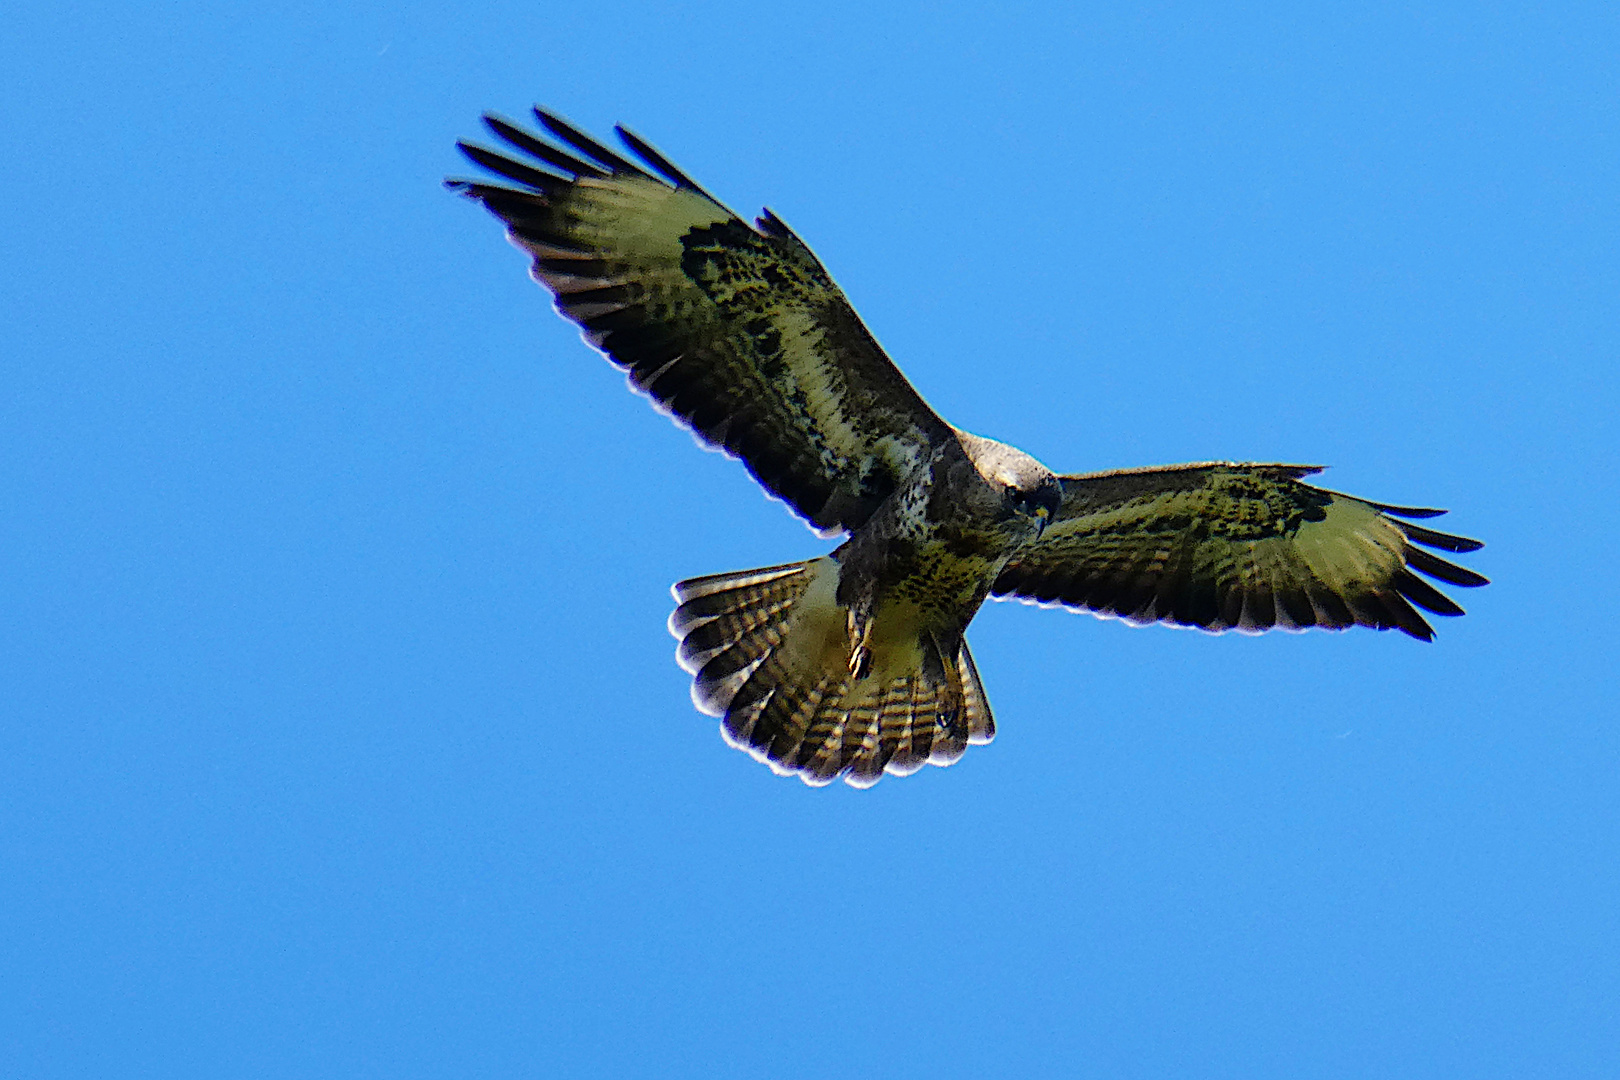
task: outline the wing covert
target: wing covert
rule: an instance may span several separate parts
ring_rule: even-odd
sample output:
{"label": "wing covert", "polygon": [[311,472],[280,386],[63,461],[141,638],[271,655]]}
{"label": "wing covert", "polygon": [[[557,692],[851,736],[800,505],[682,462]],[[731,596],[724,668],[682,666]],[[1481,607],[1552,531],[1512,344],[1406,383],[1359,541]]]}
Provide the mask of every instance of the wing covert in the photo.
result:
{"label": "wing covert", "polygon": [[1398,630],[1427,641],[1434,632],[1416,608],[1442,615],[1462,615],[1462,609],[1413,571],[1461,587],[1487,584],[1486,578],[1423,550],[1424,546],[1452,552],[1476,551],[1482,543],[1424,528],[1402,518],[1429,518],[1442,512],[1374,503],[1308,485],[1300,479],[1321,470],[1312,466],[1218,462],[1062,477],[1064,496],[1059,514],[1041,537],[1020,549],[994,583],[993,594],[1065,606],[1138,623],[1162,621],[1214,631],[1367,627]]}
{"label": "wing covert", "polygon": [[951,432],[887,357],[813,253],[768,209],[753,227],[715,200],[642,139],[617,129],[638,165],[548,113],[534,110],[553,142],[491,115],[484,120],[506,145],[501,154],[466,142],[457,144],[470,159],[516,186],[453,179],[448,186],[480,202],[505,223],[512,241],[533,256],[533,277],[555,295],[557,311],[580,326],[587,340],[627,372],[631,385],[709,444],[741,459],[760,483],[823,533],[857,529],[905,476],[925,462]]}

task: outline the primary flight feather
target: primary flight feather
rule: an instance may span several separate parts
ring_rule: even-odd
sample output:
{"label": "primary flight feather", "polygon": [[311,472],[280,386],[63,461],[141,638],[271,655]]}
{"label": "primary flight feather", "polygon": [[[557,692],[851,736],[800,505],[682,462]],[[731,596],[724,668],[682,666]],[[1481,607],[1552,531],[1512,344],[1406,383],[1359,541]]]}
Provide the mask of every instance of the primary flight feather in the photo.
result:
{"label": "primary flight feather", "polygon": [[823,535],[848,534],[843,544],[821,559],[681,581],[670,623],[699,708],[721,717],[725,739],[781,771],[820,785],[840,777],[857,786],[957,760],[969,744],[991,741],[996,727],[963,633],[989,595],[1055,604],[1139,623],[1160,621],[1212,630],[1368,626],[1433,639],[1420,609],[1445,616],[1463,611],[1419,574],[1458,586],[1485,585],[1486,579],[1427,551],[1472,552],[1480,543],[1413,524],[1442,512],[1368,502],[1303,483],[1315,466],[1218,462],[1060,477],[1021,450],[955,429],[928,406],[889,359],[809,248],[768,209],[753,225],[742,221],[639,137],[619,127],[629,158],[537,108],[545,138],[492,115],[484,120],[504,149],[458,143],[468,158],[508,182],[448,181],[500,218],[563,313],[655,403],[705,440],[742,460],[754,477]]}

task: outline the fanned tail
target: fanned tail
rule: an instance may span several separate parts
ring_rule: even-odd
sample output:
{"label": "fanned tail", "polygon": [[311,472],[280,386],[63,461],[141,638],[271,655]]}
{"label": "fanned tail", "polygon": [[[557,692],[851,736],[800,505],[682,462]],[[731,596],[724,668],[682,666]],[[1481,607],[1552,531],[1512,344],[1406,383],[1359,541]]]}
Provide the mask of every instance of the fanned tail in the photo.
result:
{"label": "fanned tail", "polygon": [[839,566],[832,557],[805,562],[691,579],[673,587],[679,605],[669,619],[682,667],[694,674],[693,699],[699,710],[721,717],[725,741],[770,765],[778,774],[795,774],[816,787],[842,776],[852,786],[870,787],[886,772],[905,776],[928,764],[944,766],[958,760],[968,745],[992,741],[995,725],[975,665],[960,634],[947,639],[922,631],[902,616],[879,613],[869,635],[870,658],[858,679],[852,672],[848,612],[835,601]]}

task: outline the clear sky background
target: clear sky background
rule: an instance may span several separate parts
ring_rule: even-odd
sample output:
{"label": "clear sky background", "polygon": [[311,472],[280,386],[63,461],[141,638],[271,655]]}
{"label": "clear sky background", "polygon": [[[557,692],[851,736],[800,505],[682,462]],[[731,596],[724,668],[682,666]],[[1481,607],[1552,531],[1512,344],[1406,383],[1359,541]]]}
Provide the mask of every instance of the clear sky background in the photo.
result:
{"label": "clear sky background", "polygon": [[[0,125],[8,177],[0,236],[0,1073],[21,1077],[1612,1077],[1620,1067],[1620,714],[1616,704],[1616,345],[1620,338],[1620,20],[1613,5],[1007,5],[285,4],[248,7],[13,3],[0,18]],[[945,417],[1072,471],[1217,458],[1332,463],[1326,484],[1387,502],[1452,507],[1440,526],[1488,541],[1467,563],[1492,577],[1431,645],[1376,632],[1219,638],[995,603],[969,632],[1001,729],[951,769],[815,791],[730,751],[691,703],[665,627],[671,581],[828,551],[730,460],[700,452],[557,319],[490,217],[439,187],[483,109],[518,115],[539,101],[599,133],[623,120],[741,212],[769,203],[815,247],[898,363]]]}

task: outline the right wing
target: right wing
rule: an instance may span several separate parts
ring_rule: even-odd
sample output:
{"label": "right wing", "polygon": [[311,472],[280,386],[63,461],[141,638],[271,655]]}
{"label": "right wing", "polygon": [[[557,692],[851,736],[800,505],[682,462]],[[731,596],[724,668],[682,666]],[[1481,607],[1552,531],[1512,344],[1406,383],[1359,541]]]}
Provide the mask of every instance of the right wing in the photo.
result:
{"label": "right wing", "polygon": [[1461,615],[1462,609],[1412,571],[1464,588],[1487,584],[1485,577],[1430,554],[1417,544],[1451,552],[1477,551],[1481,542],[1430,530],[1398,518],[1430,518],[1444,511],[1376,504],[1302,483],[1299,478],[1321,471],[1318,467],[1217,462],[1061,477],[1065,495],[1059,513],[1042,535],[1019,550],[993,584],[993,594],[1080,609],[1141,624],[1161,621],[1218,631],[1349,627],[1395,628],[1422,640],[1432,640],[1433,630],[1412,605],[1440,615]]}
{"label": "right wing", "polygon": [[535,115],[562,149],[491,115],[484,122],[508,145],[503,155],[465,142],[457,144],[471,160],[517,186],[453,179],[449,187],[475,199],[506,223],[511,240],[533,256],[533,276],[555,295],[558,312],[581,326],[587,340],[629,373],[630,384],[710,444],[741,459],[760,483],[823,533],[857,529],[895,488],[953,435],[891,362],[810,250],[769,210],[750,227],[644,142],[620,127],[617,133],[646,169],[596,142],[546,111]]}

